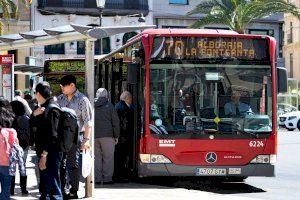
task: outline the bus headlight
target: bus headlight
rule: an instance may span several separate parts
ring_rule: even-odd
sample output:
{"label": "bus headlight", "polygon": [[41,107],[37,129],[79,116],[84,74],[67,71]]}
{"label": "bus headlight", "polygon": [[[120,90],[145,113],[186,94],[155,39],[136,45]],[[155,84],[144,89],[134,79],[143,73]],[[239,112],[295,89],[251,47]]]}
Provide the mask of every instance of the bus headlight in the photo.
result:
{"label": "bus headlight", "polygon": [[169,159],[162,155],[152,154],[140,154],[140,159],[142,163],[171,163],[171,161]]}
{"label": "bus headlight", "polygon": [[272,164],[276,162],[276,155],[259,155],[253,159],[250,163],[268,163]]}

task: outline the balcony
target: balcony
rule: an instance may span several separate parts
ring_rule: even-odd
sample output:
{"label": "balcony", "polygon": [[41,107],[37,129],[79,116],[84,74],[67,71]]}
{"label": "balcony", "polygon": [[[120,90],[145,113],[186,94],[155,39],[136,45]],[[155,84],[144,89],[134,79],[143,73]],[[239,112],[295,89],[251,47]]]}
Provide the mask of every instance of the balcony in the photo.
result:
{"label": "balcony", "polygon": [[[46,15],[57,14],[55,13],[64,14],[73,14],[82,15],[99,16],[99,12],[96,6],[96,0],[38,0],[38,9],[42,14]],[[106,0],[105,8],[103,11],[103,16],[128,15],[133,14],[142,13],[146,16],[148,14],[149,10],[148,4],[148,0]]]}

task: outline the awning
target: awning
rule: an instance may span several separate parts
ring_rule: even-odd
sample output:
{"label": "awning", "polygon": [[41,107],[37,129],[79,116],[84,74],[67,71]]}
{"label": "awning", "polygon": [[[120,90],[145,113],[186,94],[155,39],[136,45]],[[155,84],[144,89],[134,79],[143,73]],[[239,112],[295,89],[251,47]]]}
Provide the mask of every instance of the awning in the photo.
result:
{"label": "awning", "polygon": [[76,24],[72,24],[70,25],[62,26],[51,28],[47,28],[42,30],[38,30],[16,34],[12,34],[0,36],[0,51],[20,49],[21,48],[28,48],[38,46],[50,45],[74,41],[90,39],[98,39],[103,38],[117,34],[123,33],[150,28],[154,28],[156,25],[131,26],[120,26],[98,27],[88,26]]}

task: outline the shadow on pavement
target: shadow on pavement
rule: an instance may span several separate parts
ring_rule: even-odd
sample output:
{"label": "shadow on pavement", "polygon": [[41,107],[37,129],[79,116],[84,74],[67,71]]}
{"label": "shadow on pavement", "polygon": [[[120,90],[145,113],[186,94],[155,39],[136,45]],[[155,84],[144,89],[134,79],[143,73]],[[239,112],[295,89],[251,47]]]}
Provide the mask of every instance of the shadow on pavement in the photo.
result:
{"label": "shadow on pavement", "polygon": [[100,188],[123,189],[128,189],[128,188],[132,189],[136,188],[137,189],[147,189],[147,188],[151,189],[155,188],[156,189],[166,189],[183,188],[191,190],[197,190],[206,192],[210,192],[222,194],[228,194],[251,193],[257,193],[266,192],[265,190],[250,185],[243,182],[221,182],[216,179],[192,178],[175,178],[171,177],[157,178],[149,178],[139,179],[132,182],[126,183],[117,183],[109,185],[95,185],[95,188]]}

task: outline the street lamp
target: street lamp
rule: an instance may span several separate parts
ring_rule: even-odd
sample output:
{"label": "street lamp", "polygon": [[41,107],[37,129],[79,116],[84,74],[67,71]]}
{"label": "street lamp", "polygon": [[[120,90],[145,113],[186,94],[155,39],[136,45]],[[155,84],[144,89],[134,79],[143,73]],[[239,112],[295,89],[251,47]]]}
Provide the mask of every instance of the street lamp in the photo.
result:
{"label": "street lamp", "polygon": [[[101,28],[102,24],[102,20],[103,8],[104,10],[106,0],[96,0],[97,7],[99,11],[100,14],[99,19],[99,25]],[[104,54],[103,53],[102,44],[102,37],[100,40],[99,49],[100,55]]]}

